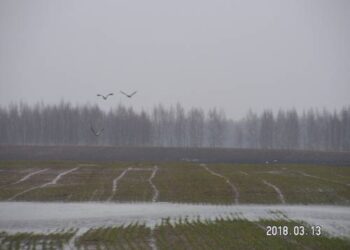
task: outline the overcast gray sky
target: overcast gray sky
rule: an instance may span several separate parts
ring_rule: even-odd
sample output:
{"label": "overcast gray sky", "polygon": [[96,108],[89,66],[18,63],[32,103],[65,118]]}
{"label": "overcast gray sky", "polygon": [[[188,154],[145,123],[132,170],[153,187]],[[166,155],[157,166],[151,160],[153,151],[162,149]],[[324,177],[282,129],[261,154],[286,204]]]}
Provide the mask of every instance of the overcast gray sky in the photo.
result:
{"label": "overcast gray sky", "polygon": [[[180,102],[187,108],[194,106],[206,109],[213,107],[222,108],[230,118],[239,118],[250,109],[259,112],[263,109],[294,108],[301,109],[313,107],[334,109],[350,104],[350,1],[344,0],[270,0],[266,1],[256,0],[178,0],[174,1],[158,0],[137,1],[127,0],[104,1],[74,0],[59,1],[35,0],[0,0],[0,105],[21,101],[35,103],[41,101],[45,103],[57,103],[62,99],[76,104],[97,103],[105,107],[121,103],[147,109],[158,103],[169,105]],[[118,94],[105,104],[96,97],[96,93],[118,92],[120,89],[129,92],[138,89],[138,93],[131,101]]]}

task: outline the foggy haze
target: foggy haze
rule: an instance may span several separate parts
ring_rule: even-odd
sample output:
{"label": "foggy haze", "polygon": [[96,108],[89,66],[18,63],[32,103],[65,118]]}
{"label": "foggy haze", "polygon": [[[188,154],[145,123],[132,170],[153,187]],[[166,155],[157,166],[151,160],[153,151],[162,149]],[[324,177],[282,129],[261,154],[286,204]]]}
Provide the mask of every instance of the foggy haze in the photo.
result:
{"label": "foggy haze", "polygon": [[[105,107],[111,107],[120,103],[134,107],[148,109],[159,103],[166,105],[174,105],[179,101],[185,108],[200,107],[207,109],[214,107],[222,108],[229,118],[242,117],[250,108],[257,113],[265,109],[294,108],[301,111],[312,107],[334,109],[349,105],[350,81],[350,2],[345,0],[311,1],[207,1],[82,1],[24,1],[2,0],[0,4],[0,106],[23,101],[29,103],[58,103],[61,99],[75,104],[96,103]],[[106,103],[96,97],[97,93],[106,94],[110,92],[117,93]],[[133,99],[117,94],[119,90],[129,92],[139,90]]]}

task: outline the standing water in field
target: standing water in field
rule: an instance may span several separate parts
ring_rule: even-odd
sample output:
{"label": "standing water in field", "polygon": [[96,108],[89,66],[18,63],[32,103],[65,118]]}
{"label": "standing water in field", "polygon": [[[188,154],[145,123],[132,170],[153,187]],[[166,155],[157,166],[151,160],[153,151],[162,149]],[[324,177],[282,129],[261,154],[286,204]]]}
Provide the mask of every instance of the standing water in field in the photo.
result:
{"label": "standing water in field", "polygon": [[162,219],[167,218],[174,220],[187,217],[189,220],[198,218],[211,220],[220,217],[235,217],[244,218],[252,221],[256,221],[260,219],[281,219],[275,214],[282,214],[289,219],[294,220],[304,221],[312,225],[322,225],[322,229],[333,235],[348,237],[350,234],[350,211],[348,207],[342,206],[300,205],[227,205],[185,204],[158,202],[146,203],[95,203],[91,202],[81,203],[55,203],[33,202],[0,202],[0,230],[9,231],[43,231],[67,228],[80,228],[103,227],[134,223],[134,222],[145,223],[147,227],[152,227],[161,222]]}

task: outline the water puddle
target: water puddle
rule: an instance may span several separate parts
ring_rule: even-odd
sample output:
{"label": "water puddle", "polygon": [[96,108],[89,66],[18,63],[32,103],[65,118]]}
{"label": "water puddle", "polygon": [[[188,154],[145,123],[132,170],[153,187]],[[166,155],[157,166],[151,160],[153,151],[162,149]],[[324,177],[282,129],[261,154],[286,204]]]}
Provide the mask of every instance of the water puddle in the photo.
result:
{"label": "water puddle", "polygon": [[324,231],[336,236],[350,237],[350,207],[342,206],[300,205],[217,205],[195,204],[182,204],[161,202],[143,203],[113,203],[109,202],[99,203],[95,202],[73,203],[64,203],[54,202],[50,203],[38,202],[0,202],[0,231],[51,231],[57,229],[76,228],[81,229],[95,227],[101,227],[112,226],[137,222],[144,223],[149,227],[153,227],[165,218],[170,218],[173,220],[186,217],[190,220],[199,218],[204,219],[214,219],[220,217],[234,217],[245,218],[251,221],[256,221],[260,219],[276,219],[281,218],[275,215],[281,213],[293,220],[305,221],[311,225],[320,225]]}

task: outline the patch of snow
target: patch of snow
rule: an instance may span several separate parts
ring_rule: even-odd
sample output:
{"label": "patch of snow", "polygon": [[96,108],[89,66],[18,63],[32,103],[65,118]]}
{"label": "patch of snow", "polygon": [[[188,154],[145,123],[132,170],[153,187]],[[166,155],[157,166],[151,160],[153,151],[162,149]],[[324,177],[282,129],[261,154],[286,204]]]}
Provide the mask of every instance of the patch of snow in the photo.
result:
{"label": "patch of snow", "polygon": [[51,182],[43,184],[41,187],[42,188],[50,185],[54,185],[57,184],[58,181],[64,176],[70,173],[79,169],[79,167],[78,167],[71,169],[61,173],[54,178]]}
{"label": "patch of snow", "polygon": [[248,176],[248,173],[244,171],[238,171],[242,174]]}
{"label": "patch of snow", "polygon": [[129,168],[125,169],[120,175],[113,180],[112,185],[112,192],[111,196],[107,199],[107,201],[111,201],[115,194],[117,190],[117,186],[119,181],[124,177],[126,173],[132,169],[130,166]]}
{"label": "patch of snow", "polygon": [[156,174],[158,170],[158,166],[155,166],[153,169],[151,176],[149,177],[148,181],[150,184],[153,190],[153,193],[152,202],[156,202],[159,196],[159,191],[152,181]]}
{"label": "patch of snow", "polygon": [[234,194],[234,200],[235,204],[238,204],[239,202],[239,198],[240,194],[237,187],[226,177],[220,174],[215,172],[207,167],[208,166],[203,166],[203,168],[207,170],[209,173],[213,175],[224,179],[226,183],[230,186]]}
{"label": "patch of snow", "polygon": [[153,168],[140,168],[130,167],[130,171],[153,171]]}
{"label": "patch of snow", "polygon": [[46,187],[50,185],[55,185],[63,176],[68,174],[80,168],[78,167],[71,169],[63,172],[59,174],[51,181],[47,183],[41,184],[43,185],[33,187],[25,190],[21,192],[16,194],[7,200],[9,200],[9,201],[13,200],[18,197],[33,190],[34,190]]}
{"label": "patch of snow", "polygon": [[284,196],[281,190],[275,185],[271,183],[266,181],[267,180],[263,180],[263,183],[266,185],[271,187],[275,190],[278,195],[279,199],[280,200],[282,204],[285,204],[286,203],[285,200]]}
{"label": "patch of snow", "polygon": [[149,246],[151,250],[156,250],[158,249],[156,244],[156,240],[154,236],[154,231],[152,228],[151,233],[151,235],[149,239]]}
{"label": "patch of snow", "polygon": [[43,173],[44,172],[48,170],[48,168],[40,170],[33,172],[32,172],[22,178],[16,182],[12,183],[12,185],[17,184],[29,179],[31,177],[37,174]]}

